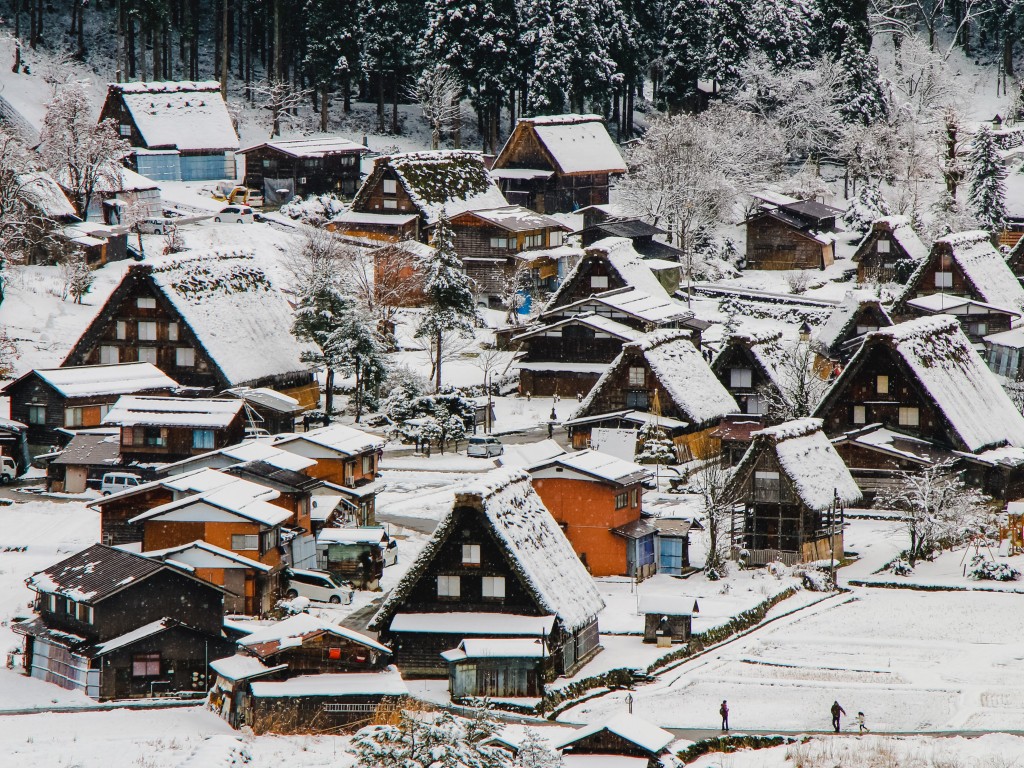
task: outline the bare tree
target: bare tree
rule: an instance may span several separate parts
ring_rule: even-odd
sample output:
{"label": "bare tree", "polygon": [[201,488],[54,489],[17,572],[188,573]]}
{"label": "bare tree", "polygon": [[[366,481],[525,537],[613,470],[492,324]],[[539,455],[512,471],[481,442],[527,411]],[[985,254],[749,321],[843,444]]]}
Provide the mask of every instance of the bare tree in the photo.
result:
{"label": "bare tree", "polygon": [[60,261],[60,274],[62,285],[62,291],[61,300],[66,301],[69,296],[73,298],[75,304],[81,304],[84,296],[90,289],[95,279],[94,273],[87,264],[84,254],[79,251],[75,250],[66,254]]}
{"label": "bare tree", "polygon": [[517,326],[521,323],[520,310],[525,305],[533,287],[533,281],[531,271],[525,264],[520,263],[505,279],[501,288],[501,300],[507,311],[507,321],[510,325]]}
{"label": "bare tree", "polygon": [[425,69],[409,92],[409,96],[419,104],[424,118],[431,127],[431,140],[433,149],[439,149],[442,132],[453,129],[461,123],[462,112],[461,101],[464,85],[454,71],[443,64],[436,64]]}
{"label": "bare tree", "polygon": [[[703,505],[705,531],[704,535],[707,546],[705,565],[705,574],[721,577],[726,574],[729,551],[732,542],[730,536],[733,508],[738,499],[730,483],[731,469],[724,464],[721,456],[713,456],[693,471],[690,477],[690,485],[700,495]],[[697,452],[704,456],[709,446],[697,445]]]}
{"label": "bare tree", "polygon": [[18,360],[18,352],[16,342],[10,337],[5,329],[0,328],[0,380],[10,378],[13,374],[15,362]]}
{"label": "bare tree", "polygon": [[371,253],[353,246],[342,245],[339,252],[341,276],[347,288],[377,321],[382,330],[393,328],[399,309],[410,304],[412,298],[423,289],[423,261],[414,252],[397,243],[376,250]]}
{"label": "bare tree", "polygon": [[40,136],[39,152],[46,169],[70,191],[78,214],[85,220],[94,193],[98,185],[105,180],[116,185],[120,180],[120,161],[130,153],[129,143],[119,136],[113,120],[109,119],[97,123],[86,95],[80,87],[70,86],[59,91],[48,106]]}
{"label": "bare tree", "polygon": [[990,524],[993,513],[988,504],[989,498],[976,489],[968,487],[950,462],[943,462],[916,472],[899,472],[896,481],[881,492],[875,502],[876,508],[894,510],[902,513],[901,525],[908,538],[907,556],[912,565],[919,559],[931,560],[937,552],[963,543],[973,534],[983,532]]}
{"label": "bare tree", "polygon": [[270,119],[271,137],[281,136],[282,124],[292,124],[297,118],[298,109],[308,101],[311,91],[297,87],[285,80],[271,78],[261,84],[252,86],[256,102],[262,109],[270,111]]}
{"label": "bare tree", "polygon": [[[914,36],[920,27],[927,33],[929,49],[935,50],[937,32],[952,5],[948,0],[871,0],[869,12],[870,22],[876,31],[889,32],[904,39]],[[972,23],[991,12],[991,5],[981,0],[958,0],[956,14],[953,18],[951,41],[942,56],[947,59],[957,44],[963,42],[963,35]]]}
{"label": "bare tree", "polygon": [[759,395],[763,400],[767,417],[775,423],[810,416],[830,388],[831,382],[820,375],[819,357],[812,342],[802,340],[788,345],[782,345],[775,366],[775,385],[765,384],[759,390]]}

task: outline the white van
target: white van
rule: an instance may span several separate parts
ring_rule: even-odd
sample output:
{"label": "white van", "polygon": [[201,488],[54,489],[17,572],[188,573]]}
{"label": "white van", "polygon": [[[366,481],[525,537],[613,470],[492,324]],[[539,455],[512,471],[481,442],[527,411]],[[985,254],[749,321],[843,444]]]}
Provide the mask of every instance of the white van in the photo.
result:
{"label": "white van", "polygon": [[142,479],[137,475],[131,473],[121,472],[111,472],[103,475],[100,490],[102,495],[106,496],[139,486],[143,483]]}
{"label": "white van", "polygon": [[316,601],[347,605],[352,603],[353,595],[353,590],[339,582],[329,571],[297,569],[286,569],[285,574],[288,584],[285,594],[290,600],[300,596]]}
{"label": "white van", "polygon": [[232,205],[224,208],[214,216],[214,222],[247,223],[253,223],[254,215],[253,209],[248,206]]}

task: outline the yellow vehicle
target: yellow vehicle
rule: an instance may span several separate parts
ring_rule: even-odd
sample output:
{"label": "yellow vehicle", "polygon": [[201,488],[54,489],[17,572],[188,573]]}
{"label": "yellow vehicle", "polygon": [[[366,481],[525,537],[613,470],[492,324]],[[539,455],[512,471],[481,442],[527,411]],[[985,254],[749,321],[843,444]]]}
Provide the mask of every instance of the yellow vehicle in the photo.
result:
{"label": "yellow vehicle", "polygon": [[251,207],[263,207],[263,198],[262,194],[255,190],[239,185],[234,185],[222,184],[213,192],[212,197],[216,200],[232,204],[247,205]]}

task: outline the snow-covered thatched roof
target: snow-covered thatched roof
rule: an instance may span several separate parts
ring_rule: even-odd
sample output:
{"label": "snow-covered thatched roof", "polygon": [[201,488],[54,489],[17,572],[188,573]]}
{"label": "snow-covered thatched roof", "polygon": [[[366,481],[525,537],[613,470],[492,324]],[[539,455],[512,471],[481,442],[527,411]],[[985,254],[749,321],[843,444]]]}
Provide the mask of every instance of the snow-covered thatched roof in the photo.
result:
{"label": "snow-covered thatched roof", "polygon": [[[940,254],[948,254],[961,269],[966,279],[983,302],[1009,310],[1024,310],[1024,289],[1011,270],[1003,257],[992,244],[989,233],[979,230],[951,234],[936,240],[933,246],[933,258]],[[909,290],[914,291],[919,285],[921,276],[928,267],[930,260],[922,264],[909,283]]]}
{"label": "snow-covered thatched roof", "polygon": [[520,118],[517,128],[495,160],[495,168],[502,168],[511,145],[519,139],[516,132],[531,128],[558,171],[563,174],[604,173],[624,173],[627,169],[622,156],[609,134],[601,117],[594,114],[567,114],[562,115]]}
{"label": "snow-covered thatched roof", "polygon": [[636,251],[632,241],[626,238],[604,238],[587,247],[584,256],[565,277],[547,304],[548,311],[559,306],[561,299],[575,284],[581,271],[594,259],[605,261],[609,267],[624,283],[622,287],[636,289],[657,300],[671,301],[670,297],[641,254]]}
{"label": "snow-covered thatched roof", "polygon": [[661,753],[676,738],[673,734],[635,715],[628,713],[619,713],[612,718],[583,727],[557,742],[557,748],[571,751],[572,745],[601,732],[607,731],[653,755]]}
{"label": "snow-covered thatched roof", "polygon": [[796,495],[804,505],[813,510],[825,510],[832,504],[834,495],[844,504],[857,503],[862,497],[860,489],[833,445],[821,429],[823,421],[817,418],[804,418],[791,421],[753,433],[753,442],[735,472],[735,479],[741,482],[753,469],[756,457],[766,450],[774,453],[782,472],[786,475]]}
{"label": "snow-covered thatched roof", "polygon": [[740,410],[732,396],[722,385],[691,340],[691,332],[686,330],[662,329],[647,334],[636,342],[627,343],[576,411],[573,418],[594,415],[594,403],[602,388],[610,386],[617,373],[639,354],[643,357],[681,416],[694,423],[704,424]]}
{"label": "snow-covered thatched roof", "polygon": [[826,349],[831,350],[837,343],[841,341],[856,323],[862,312],[870,308],[874,310],[885,325],[891,325],[892,321],[878,299],[864,292],[851,292],[846,293],[843,300],[832,313],[826,322],[816,334],[816,338]]}
{"label": "snow-covered thatched roof", "polygon": [[[436,150],[395,154],[377,158],[371,178],[376,177],[376,171],[382,167],[390,167],[413,202],[423,214],[428,226],[436,224],[443,215],[450,218],[463,212],[506,207],[508,203],[486,169],[481,153],[463,150]],[[353,202],[354,210],[367,202],[362,198],[369,193],[369,184],[363,184]]]}
{"label": "snow-covered thatched roof", "polygon": [[130,270],[147,270],[156,288],[161,291],[180,314],[230,386],[250,385],[268,377],[291,374],[309,369],[300,357],[304,347],[295,340],[290,331],[293,320],[291,307],[248,251],[203,251],[148,264],[133,266]]}
{"label": "snow-covered thatched roof", "polygon": [[452,509],[444,516],[415,564],[387,597],[370,623],[370,629],[379,630],[386,627],[454,530],[461,514],[468,510],[480,515],[484,524],[493,534],[511,569],[534,600],[538,610],[555,615],[569,632],[590,624],[605,605],[590,575],[582,564],[562,531],[533,488],[528,473],[517,469],[498,469],[456,489]]}
{"label": "snow-covered thatched roof", "polygon": [[904,322],[869,334],[864,344],[854,356],[818,409],[818,413],[825,413],[838,393],[843,392],[865,358],[879,345],[889,348],[903,363],[943,416],[963,449],[973,452],[1004,445],[1024,447],[1024,419],[978,354],[954,317],[947,315],[937,315]]}
{"label": "snow-covered thatched roof", "polygon": [[57,220],[61,220],[76,217],[76,210],[54,178],[46,172],[27,172],[18,175],[17,180],[20,186],[18,194],[24,204],[35,209],[46,217]]}
{"label": "snow-covered thatched roof", "polygon": [[906,216],[893,215],[876,219],[872,224],[872,230],[865,236],[853,257],[853,261],[859,261],[861,254],[861,250],[868,242],[873,240],[873,235],[883,233],[896,242],[899,247],[906,253],[907,257],[919,263],[926,261],[930,251],[914,230],[912,224]]}
{"label": "snow-covered thatched roof", "polygon": [[726,345],[712,363],[712,367],[716,369],[730,347],[739,347],[746,350],[756,366],[777,391],[782,398],[786,399],[790,388],[786,378],[787,356],[787,347],[780,330],[744,328],[728,337]]}
{"label": "snow-covered thatched roof", "polygon": [[220,83],[216,81],[181,82],[168,82],[110,84],[110,91],[119,93],[148,149],[175,148],[181,151],[200,150],[214,150],[233,151],[239,149],[239,140],[225,102],[220,93]]}

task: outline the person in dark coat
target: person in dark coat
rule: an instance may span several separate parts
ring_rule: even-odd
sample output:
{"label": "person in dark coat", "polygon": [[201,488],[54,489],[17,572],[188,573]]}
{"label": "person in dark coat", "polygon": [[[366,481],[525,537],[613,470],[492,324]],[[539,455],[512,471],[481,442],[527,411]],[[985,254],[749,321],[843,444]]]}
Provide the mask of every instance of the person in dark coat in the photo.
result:
{"label": "person in dark coat", "polygon": [[846,714],[844,709],[840,706],[839,702],[835,700],[831,708],[832,721],[832,725],[836,733],[840,733],[840,720],[841,716]]}
{"label": "person in dark coat", "polygon": [[722,730],[728,732],[729,730],[729,721],[728,723],[729,709],[726,700],[723,700],[720,709],[720,713],[722,720]]}

